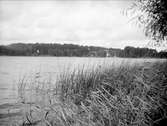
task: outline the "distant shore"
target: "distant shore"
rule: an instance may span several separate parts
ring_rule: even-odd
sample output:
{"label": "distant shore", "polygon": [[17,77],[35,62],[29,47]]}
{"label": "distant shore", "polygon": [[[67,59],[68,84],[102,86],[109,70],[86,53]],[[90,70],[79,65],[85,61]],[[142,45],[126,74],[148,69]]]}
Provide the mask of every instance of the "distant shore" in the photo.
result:
{"label": "distant shore", "polygon": [[167,53],[166,51],[162,51],[158,52],[154,49],[146,48],[137,48],[128,46],[123,49],[112,48],[108,48],[92,46],[82,46],[71,44],[44,44],[40,43],[32,44],[14,43],[16,44],[6,45],[7,46],[1,45],[0,48],[0,55],[19,56],[47,56],[66,57],[108,57],[135,58],[167,58]]}

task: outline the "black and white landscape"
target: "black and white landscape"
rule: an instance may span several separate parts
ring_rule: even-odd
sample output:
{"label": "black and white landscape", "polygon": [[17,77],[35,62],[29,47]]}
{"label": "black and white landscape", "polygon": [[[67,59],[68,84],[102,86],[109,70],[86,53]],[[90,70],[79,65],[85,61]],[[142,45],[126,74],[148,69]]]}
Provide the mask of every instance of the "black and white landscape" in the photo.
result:
{"label": "black and white landscape", "polygon": [[167,121],[167,23],[167,4],[166,0],[0,0],[0,125],[5,126],[102,126],[163,126]]}

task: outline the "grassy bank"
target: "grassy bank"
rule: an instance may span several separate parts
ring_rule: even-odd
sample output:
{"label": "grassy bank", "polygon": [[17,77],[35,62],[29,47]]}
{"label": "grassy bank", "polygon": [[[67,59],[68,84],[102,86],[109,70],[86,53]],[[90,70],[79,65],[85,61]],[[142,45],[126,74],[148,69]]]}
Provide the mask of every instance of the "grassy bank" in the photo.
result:
{"label": "grassy bank", "polygon": [[[167,119],[167,62],[158,62],[156,63],[145,63],[133,65],[122,65],[118,67],[108,66],[98,67],[94,69],[90,70],[83,69],[71,72],[70,74],[64,73],[59,77],[59,81],[51,88],[43,88],[42,86],[35,89],[37,94],[36,102],[26,102],[25,97],[23,104],[27,108],[23,110],[24,116],[21,122],[22,125],[35,125],[58,126],[146,126],[158,124],[163,120]],[[20,91],[23,100],[23,92],[25,86],[20,86]]]}

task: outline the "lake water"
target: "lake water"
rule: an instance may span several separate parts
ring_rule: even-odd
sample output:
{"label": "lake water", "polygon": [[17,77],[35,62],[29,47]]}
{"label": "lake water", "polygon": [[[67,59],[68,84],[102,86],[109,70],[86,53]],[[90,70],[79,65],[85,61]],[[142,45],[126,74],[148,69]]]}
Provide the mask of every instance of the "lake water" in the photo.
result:
{"label": "lake water", "polygon": [[[23,82],[30,87],[36,86],[36,84],[39,86],[43,85],[48,86],[51,84],[56,85],[56,81],[58,80],[58,76],[63,73],[70,73],[71,71],[85,68],[88,69],[92,69],[97,67],[101,68],[108,65],[111,65],[111,67],[116,67],[121,65],[125,65],[127,63],[132,65],[136,63],[139,65],[145,62],[148,63],[158,61],[165,61],[162,59],[145,59],[111,58],[95,58],[89,57],[85,58],[73,57],[22,57],[0,56],[0,125],[8,125],[14,121],[22,120],[22,113],[29,107],[23,106],[27,104],[23,104],[18,100],[20,99],[19,95],[20,93],[18,89],[19,85]],[[43,94],[43,92],[46,92],[42,90],[42,93],[36,94],[36,88],[35,91],[32,87],[32,89],[24,91],[23,90],[24,99],[25,97],[27,102],[29,98],[30,104],[29,103],[30,107],[31,102],[40,100],[44,101],[48,99]],[[25,92],[29,94],[24,95]],[[39,89],[46,89],[44,88],[43,87]],[[48,88],[51,89],[50,87]]]}
{"label": "lake water", "polygon": [[42,79],[44,81],[49,80],[55,82],[58,75],[65,71],[72,71],[70,70],[86,67],[84,68],[89,68],[101,66],[105,64],[113,64],[114,66],[118,66],[122,64],[131,63],[153,62],[154,62],[158,60],[162,61],[159,59],[133,59],[113,58],[89,58],[69,57],[19,57],[1,56],[0,59],[0,105],[7,103],[13,103],[17,101],[18,95],[18,83],[22,80],[30,81],[34,77]]}

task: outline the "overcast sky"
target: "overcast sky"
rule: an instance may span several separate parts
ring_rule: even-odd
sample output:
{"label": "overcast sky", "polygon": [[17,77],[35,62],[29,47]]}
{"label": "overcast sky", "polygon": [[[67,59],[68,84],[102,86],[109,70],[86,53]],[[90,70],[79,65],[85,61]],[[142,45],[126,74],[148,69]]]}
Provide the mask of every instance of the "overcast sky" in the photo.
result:
{"label": "overcast sky", "polygon": [[123,47],[129,45],[131,46],[142,47],[147,45],[148,40],[145,36],[141,28],[137,27],[134,22],[129,22],[130,17],[123,14],[123,11],[128,8],[132,4],[133,0],[53,0],[35,0],[37,1],[29,0],[0,0],[0,44],[7,44],[19,42],[26,43],[37,43],[35,42],[44,43],[70,43],[82,45],[90,45],[107,47],[120,48],[125,48]]}

